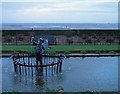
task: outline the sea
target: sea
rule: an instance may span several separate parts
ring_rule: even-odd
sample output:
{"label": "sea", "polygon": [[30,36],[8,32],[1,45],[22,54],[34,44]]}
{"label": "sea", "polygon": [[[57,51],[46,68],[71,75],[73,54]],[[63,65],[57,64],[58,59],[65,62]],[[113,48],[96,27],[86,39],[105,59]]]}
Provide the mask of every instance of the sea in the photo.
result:
{"label": "sea", "polygon": [[31,29],[36,30],[62,30],[77,29],[84,29],[82,30],[86,29],[84,30],[89,29],[98,29],[103,30],[101,29],[105,30],[109,29],[107,30],[114,30],[118,29],[118,24],[116,23],[2,23],[2,27],[0,27],[1,30],[33,30]]}

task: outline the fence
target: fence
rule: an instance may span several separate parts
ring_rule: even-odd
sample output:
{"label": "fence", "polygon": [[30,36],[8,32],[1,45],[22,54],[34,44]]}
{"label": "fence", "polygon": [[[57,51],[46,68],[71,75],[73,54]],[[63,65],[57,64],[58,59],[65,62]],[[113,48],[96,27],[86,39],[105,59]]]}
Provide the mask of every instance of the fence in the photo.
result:
{"label": "fence", "polygon": [[29,75],[33,76],[37,74],[38,75],[44,76],[43,75],[49,76],[53,75],[62,71],[62,67],[63,57],[61,55],[57,56],[53,55],[48,55],[50,54],[43,55],[42,61],[42,65],[37,65],[36,63],[36,59],[34,55],[30,54],[20,54],[12,56],[14,68],[14,70],[17,74],[24,75]]}

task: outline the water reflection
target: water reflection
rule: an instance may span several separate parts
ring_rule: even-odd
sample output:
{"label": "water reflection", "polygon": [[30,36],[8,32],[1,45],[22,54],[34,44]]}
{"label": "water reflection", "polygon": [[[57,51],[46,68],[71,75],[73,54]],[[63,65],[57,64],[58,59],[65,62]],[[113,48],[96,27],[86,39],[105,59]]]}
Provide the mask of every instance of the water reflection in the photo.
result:
{"label": "water reflection", "polygon": [[33,77],[29,75],[25,76],[26,75],[19,75],[15,73],[14,74],[13,65],[10,59],[8,58],[2,58],[2,74],[3,74],[2,78],[3,82],[2,87],[3,91],[25,92],[39,92],[50,91],[63,90],[70,92],[75,91],[89,91],[87,90],[94,91],[117,91],[118,89],[118,57],[103,57],[99,58],[95,57],[97,58],[66,58],[63,64],[62,72],[58,74],[56,74],[52,76],[45,76],[42,74],[38,74],[36,71],[35,74]]}
{"label": "water reflection", "polygon": [[[59,84],[62,82],[64,75],[63,77],[63,73],[61,73],[51,76],[44,76],[42,72],[41,74],[38,70],[36,70],[35,74],[32,78],[30,75],[25,75],[27,76],[23,75],[16,74],[14,71],[12,75],[13,79],[12,77],[12,83],[14,87],[14,85],[16,86],[17,84],[17,87],[15,87],[16,89],[16,91],[20,89],[21,89],[21,91],[25,89],[23,87],[29,86],[30,91],[32,86],[33,91],[36,92],[43,92],[47,90],[48,91],[49,91],[63,90],[63,87],[58,85]],[[34,85],[34,89],[33,87]]]}
{"label": "water reflection", "polygon": [[36,71],[35,81],[35,85],[40,87],[41,89],[46,86],[43,85],[45,84],[44,80],[43,73],[40,68],[37,70],[36,69],[37,73]]}

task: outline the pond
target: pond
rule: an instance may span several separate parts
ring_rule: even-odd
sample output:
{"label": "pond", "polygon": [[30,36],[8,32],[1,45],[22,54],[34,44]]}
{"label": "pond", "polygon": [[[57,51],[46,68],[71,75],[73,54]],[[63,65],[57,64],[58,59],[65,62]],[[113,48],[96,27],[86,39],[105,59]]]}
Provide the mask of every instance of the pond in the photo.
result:
{"label": "pond", "polygon": [[74,92],[93,91],[118,91],[118,57],[89,57],[85,58],[79,57],[74,58],[72,57],[70,58],[65,58],[62,68],[62,72],[46,78],[38,76],[34,77],[27,76],[23,75],[18,75],[15,73],[14,73],[12,61],[10,58],[2,58],[2,91],[5,92],[40,92],[51,91],[56,90],[60,88],[63,88],[65,92]]}

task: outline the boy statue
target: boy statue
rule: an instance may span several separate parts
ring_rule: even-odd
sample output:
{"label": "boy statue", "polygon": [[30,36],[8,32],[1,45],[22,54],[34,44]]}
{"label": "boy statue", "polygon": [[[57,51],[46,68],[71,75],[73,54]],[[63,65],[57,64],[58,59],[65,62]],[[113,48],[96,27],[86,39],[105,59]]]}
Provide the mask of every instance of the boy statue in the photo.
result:
{"label": "boy statue", "polygon": [[32,41],[34,42],[32,43],[36,45],[36,56],[35,54],[36,58],[36,64],[38,65],[42,65],[40,66],[44,65],[42,63],[42,52],[43,54],[42,50],[46,50],[45,49],[42,44],[44,43],[44,41],[41,37],[36,43],[36,41]]}

